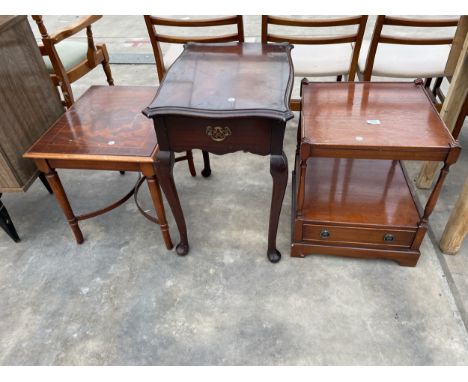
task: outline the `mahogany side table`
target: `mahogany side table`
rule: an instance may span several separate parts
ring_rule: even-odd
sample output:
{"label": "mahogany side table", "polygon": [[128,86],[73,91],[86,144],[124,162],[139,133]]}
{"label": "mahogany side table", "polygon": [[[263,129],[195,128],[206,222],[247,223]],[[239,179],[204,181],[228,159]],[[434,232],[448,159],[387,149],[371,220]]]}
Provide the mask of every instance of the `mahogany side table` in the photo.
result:
{"label": "mahogany side table", "polygon": [[287,159],[282,149],[286,122],[293,117],[289,104],[293,80],[293,69],[290,54],[291,44],[260,44],[252,43],[206,44],[188,43],[183,52],[167,72],[153,101],[142,113],[153,119],[160,148],[156,164],[157,174],[176,221],[180,235],[180,242],[176,248],[178,255],[186,255],[189,250],[186,226],[173,177],[174,153],[194,149],[198,149],[217,154],[225,154],[241,150],[264,156],[270,155],[270,170],[273,180],[273,190],[269,226],[267,256],[271,262],[278,262],[282,256],[276,248],[276,236],[281,208],[288,177]]}
{"label": "mahogany side table", "polygon": [[[427,230],[428,219],[434,208],[450,166],[455,163],[461,148],[451,135],[425,91],[422,81],[418,80],[413,83],[310,83],[302,81],[302,108],[293,180],[293,227],[291,256],[303,257],[309,254],[324,254],[354,257],[381,258],[394,260],[405,266],[415,266],[420,256],[419,248]],[[413,195],[401,160],[424,160],[445,162],[442,170],[424,209],[420,208]]]}
{"label": "mahogany side table", "polygon": [[66,217],[78,244],[83,243],[83,236],[78,224],[79,221],[98,216],[119,206],[131,197],[144,178],[130,192],[117,202],[100,210],[78,216],[74,214],[58,175],[55,169],[79,169],[141,172],[146,179],[157,217],[155,218],[144,215],[159,224],[167,249],[173,248],[169,232],[154,163],[158,150],[158,145],[152,123],[141,115],[141,108],[149,102],[156,91],[156,87],[104,86],[92,86],[72,107],[65,112],[46,133],[42,135],[24,155],[24,157],[33,159],[40,171],[44,172],[49,183]]}

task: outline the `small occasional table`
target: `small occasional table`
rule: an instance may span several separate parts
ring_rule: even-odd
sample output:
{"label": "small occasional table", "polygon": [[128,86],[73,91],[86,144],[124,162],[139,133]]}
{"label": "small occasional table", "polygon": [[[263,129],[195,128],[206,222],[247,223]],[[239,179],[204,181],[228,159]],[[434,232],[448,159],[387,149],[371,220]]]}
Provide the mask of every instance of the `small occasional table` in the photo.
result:
{"label": "small occasional table", "polygon": [[271,262],[278,262],[282,256],[276,248],[276,237],[280,213],[288,177],[287,159],[283,151],[283,141],[286,122],[293,117],[289,104],[293,80],[293,69],[290,56],[291,44],[266,44],[246,43],[224,44],[204,44],[188,43],[181,55],[170,68],[160,86],[153,102],[144,110],[144,114],[153,120],[160,148],[156,161],[157,174],[175,218],[180,235],[180,242],[176,248],[178,255],[186,255],[189,250],[186,226],[173,177],[174,153],[194,149],[200,149],[217,154],[224,154],[242,150],[261,155],[270,155],[270,172],[273,178],[273,190],[269,226],[267,256]]}
{"label": "small occasional table", "polygon": [[[422,81],[410,83],[302,83],[302,108],[293,184],[293,231],[291,255],[302,257],[309,254],[324,254],[354,257],[381,258],[394,260],[405,266],[415,266],[420,255],[419,248],[427,230],[428,219],[434,208],[450,166],[457,161],[460,150],[458,143],[454,140],[425,91]],[[444,165],[425,207],[421,209],[414,197],[401,160],[418,160],[441,161]]]}
{"label": "small occasional table", "polygon": [[146,179],[157,217],[149,219],[159,223],[167,249],[173,248],[169,232],[154,164],[158,149],[157,141],[152,123],[141,114],[141,110],[152,98],[156,91],[156,87],[93,86],[68,110],[63,114],[47,132],[39,138],[33,146],[25,153],[24,157],[33,159],[40,171],[44,173],[66,217],[78,244],[83,243],[83,236],[78,224],[79,221],[97,216],[117,207],[130,198],[134,191],[134,188],[122,199],[103,209],[78,216],[74,214],[58,175],[55,169],[75,169],[132,171],[141,172]]}

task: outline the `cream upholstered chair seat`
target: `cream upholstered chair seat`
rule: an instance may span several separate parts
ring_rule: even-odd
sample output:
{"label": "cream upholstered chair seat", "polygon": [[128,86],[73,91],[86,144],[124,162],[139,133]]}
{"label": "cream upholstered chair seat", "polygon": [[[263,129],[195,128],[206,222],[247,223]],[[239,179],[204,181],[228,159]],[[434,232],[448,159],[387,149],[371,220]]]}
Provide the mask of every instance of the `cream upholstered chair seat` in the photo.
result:
{"label": "cream upholstered chair seat", "polygon": [[[183,51],[183,44],[169,44],[168,46],[168,50],[163,53],[163,58],[165,70],[168,70],[169,68],[173,63],[179,56]],[[255,38],[253,37],[247,37],[246,39],[245,37],[245,42],[255,42]]]}
{"label": "cream upholstered chair seat", "polygon": [[297,77],[310,77],[333,76],[344,75],[348,73],[353,50],[352,51],[352,44],[345,44],[310,45],[295,44],[291,52],[295,75]]}
{"label": "cream upholstered chair seat", "polygon": [[[66,71],[68,71],[87,59],[88,46],[87,42],[74,41],[70,41],[64,40],[54,46]],[[54,69],[50,60],[48,56],[43,56],[44,61],[47,69],[50,73],[54,73]]]}
{"label": "cream upholstered chair seat", "polygon": [[[443,77],[446,64],[450,50],[451,45],[405,45],[380,43],[377,49],[372,74],[374,76],[401,78],[428,78]],[[363,41],[358,64],[360,72],[364,72],[370,42]]]}
{"label": "cream upholstered chair seat", "polygon": [[163,54],[163,59],[166,72],[173,63],[179,56],[183,51],[183,44],[171,44],[168,46],[168,50],[164,53]]}

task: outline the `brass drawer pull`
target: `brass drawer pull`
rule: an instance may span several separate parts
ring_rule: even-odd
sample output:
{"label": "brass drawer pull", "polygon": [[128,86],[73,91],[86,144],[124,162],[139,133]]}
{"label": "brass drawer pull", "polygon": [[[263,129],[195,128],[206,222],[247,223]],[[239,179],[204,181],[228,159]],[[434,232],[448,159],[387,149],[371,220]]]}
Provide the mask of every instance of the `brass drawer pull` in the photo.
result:
{"label": "brass drawer pull", "polygon": [[330,236],[330,232],[327,230],[325,229],[320,232],[320,237],[323,238],[329,238]]}
{"label": "brass drawer pull", "polygon": [[385,237],[383,238],[385,242],[390,242],[394,240],[394,236],[391,234],[387,233],[383,236]]}
{"label": "brass drawer pull", "polygon": [[220,142],[225,140],[228,136],[232,135],[232,133],[228,126],[224,126],[226,127],[217,126],[213,127],[209,126],[206,129],[206,133],[213,141]]}

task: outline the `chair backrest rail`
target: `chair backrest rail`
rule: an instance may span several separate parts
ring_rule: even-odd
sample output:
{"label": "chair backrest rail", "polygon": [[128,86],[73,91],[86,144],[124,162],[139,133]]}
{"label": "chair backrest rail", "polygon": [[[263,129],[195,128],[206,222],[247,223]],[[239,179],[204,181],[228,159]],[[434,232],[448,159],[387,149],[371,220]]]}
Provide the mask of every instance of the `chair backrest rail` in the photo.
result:
{"label": "chair backrest rail", "polygon": [[287,41],[292,44],[305,44],[316,45],[331,44],[350,43],[356,41],[356,35],[352,34],[348,35],[334,36],[319,37],[291,36],[271,34],[269,36],[269,42],[276,42],[278,43]]}
{"label": "chair backrest rail", "polygon": [[391,35],[387,32],[385,34],[381,32],[385,26],[417,27],[428,28],[453,27],[457,26],[458,22],[458,18],[430,19],[419,19],[393,16],[379,15],[377,18],[370,44],[366,61],[365,67],[363,71],[363,81],[370,81],[372,77],[372,73],[379,43],[407,45],[444,45],[452,43],[454,37],[445,37],[437,38],[429,37],[425,38],[421,37],[411,37]]}
{"label": "chair backrest rail", "polygon": [[274,25],[278,25],[300,27],[331,27],[336,26],[357,25],[360,23],[362,16],[356,16],[341,18],[319,19],[299,19],[287,17],[279,17],[275,16],[265,15],[266,20],[265,21],[269,24]]}
{"label": "chair backrest rail", "polygon": [[[160,43],[179,44],[184,44],[190,42],[211,43],[234,42],[244,42],[244,34],[243,19],[242,15],[237,15],[198,19],[172,19],[164,17],[145,15],[144,17],[152,46],[156,62],[156,67],[159,80],[161,81],[164,76],[166,69]],[[170,34],[168,31],[162,34],[158,32],[156,27],[160,26],[173,27],[196,28],[216,26],[232,26],[237,27],[237,33],[233,33],[203,36],[199,35],[193,36]]]}
{"label": "chair backrest rail", "polygon": [[[261,39],[262,43],[275,42],[288,42],[292,44],[313,45],[343,44],[354,43],[348,71],[348,80],[353,81],[357,70],[358,60],[368,16],[364,15],[345,17],[323,18],[297,18],[267,15],[262,15],[262,30]],[[338,35],[318,36],[291,35],[275,33],[270,33],[268,29],[269,25],[275,25],[304,28],[317,28],[343,26],[357,26],[356,32]]]}

